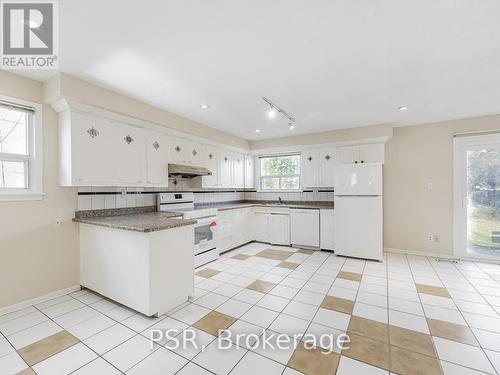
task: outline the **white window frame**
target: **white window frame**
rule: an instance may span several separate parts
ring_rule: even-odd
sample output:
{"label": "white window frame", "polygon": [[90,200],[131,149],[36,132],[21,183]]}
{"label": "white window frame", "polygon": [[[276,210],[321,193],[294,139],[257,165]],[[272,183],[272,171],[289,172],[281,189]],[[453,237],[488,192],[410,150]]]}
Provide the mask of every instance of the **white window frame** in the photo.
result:
{"label": "white window frame", "polygon": [[15,106],[32,108],[34,112],[28,125],[28,139],[29,157],[12,154],[2,154],[2,160],[11,159],[9,160],[24,161],[28,164],[27,184],[27,188],[0,188],[0,201],[15,201],[42,200],[44,195],[43,190],[43,137],[42,132],[43,110],[42,104],[11,97],[0,95],[0,101],[13,104]]}
{"label": "white window frame", "polygon": [[[292,192],[290,193],[298,192],[302,192],[302,156],[300,152],[288,152],[286,153],[282,153],[259,155],[257,157],[257,176],[258,184],[257,191],[264,193],[281,193]],[[299,156],[300,161],[299,174],[295,175],[287,175],[265,176],[261,176],[261,162],[263,158],[280,157],[284,157],[286,156]],[[277,178],[288,177],[299,177],[299,187],[296,189],[276,189],[270,190],[266,189],[262,189],[262,178],[274,178],[279,177]]]}

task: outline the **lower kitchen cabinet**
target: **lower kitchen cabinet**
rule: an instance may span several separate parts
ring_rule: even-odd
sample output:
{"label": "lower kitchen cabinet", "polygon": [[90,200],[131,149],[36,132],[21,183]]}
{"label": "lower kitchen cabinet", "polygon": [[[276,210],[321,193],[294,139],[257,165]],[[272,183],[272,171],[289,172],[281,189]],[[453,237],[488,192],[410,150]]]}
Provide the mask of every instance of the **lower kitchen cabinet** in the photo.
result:
{"label": "lower kitchen cabinet", "polygon": [[320,248],[326,250],[334,250],[334,209],[320,209]]}
{"label": "lower kitchen cabinet", "polygon": [[290,209],[291,245],[313,247],[319,248],[320,244],[320,211],[317,209]]}
{"label": "lower kitchen cabinet", "polygon": [[254,214],[254,219],[255,239],[256,241],[265,242],[270,242],[270,230],[269,226],[270,218],[270,214],[266,212],[260,212],[256,211]]}
{"label": "lower kitchen cabinet", "polygon": [[269,239],[271,244],[282,245],[290,245],[290,218],[289,214],[277,214],[271,213],[269,222],[270,230],[270,234]]}

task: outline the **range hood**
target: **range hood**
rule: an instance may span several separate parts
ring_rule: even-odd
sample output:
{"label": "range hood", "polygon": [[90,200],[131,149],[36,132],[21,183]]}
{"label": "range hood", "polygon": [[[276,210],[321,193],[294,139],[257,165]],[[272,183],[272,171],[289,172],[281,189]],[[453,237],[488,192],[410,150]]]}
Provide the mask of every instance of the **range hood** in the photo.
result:
{"label": "range hood", "polygon": [[174,177],[188,178],[192,178],[200,176],[207,176],[212,175],[212,172],[206,168],[187,165],[177,164],[168,164],[168,172],[169,176]]}

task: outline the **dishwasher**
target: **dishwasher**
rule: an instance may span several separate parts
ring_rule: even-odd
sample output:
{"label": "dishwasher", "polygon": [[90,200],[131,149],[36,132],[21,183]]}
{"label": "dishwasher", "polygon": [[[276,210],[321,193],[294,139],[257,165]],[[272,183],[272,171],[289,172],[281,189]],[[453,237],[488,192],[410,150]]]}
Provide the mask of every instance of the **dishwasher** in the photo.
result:
{"label": "dishwasher", "polygon": [[320,211],[317,209],[290,209],[291,242],[292,246],[302,246],[315,248],[319,248],[320,244]]}

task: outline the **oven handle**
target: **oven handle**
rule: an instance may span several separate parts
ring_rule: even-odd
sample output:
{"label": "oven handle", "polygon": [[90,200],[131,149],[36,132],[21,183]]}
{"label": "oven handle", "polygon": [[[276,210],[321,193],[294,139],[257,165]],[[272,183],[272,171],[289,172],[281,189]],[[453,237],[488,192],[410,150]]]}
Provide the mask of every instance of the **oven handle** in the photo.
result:
{"label": "oven handle", "polygon": [[215,217],[206,217],[204,218],[194,219],[198,221],[197,222],[195,225],[195,227],[201,226],[205,225],[210,224],[213,222],[217,223],[217,218]]}

